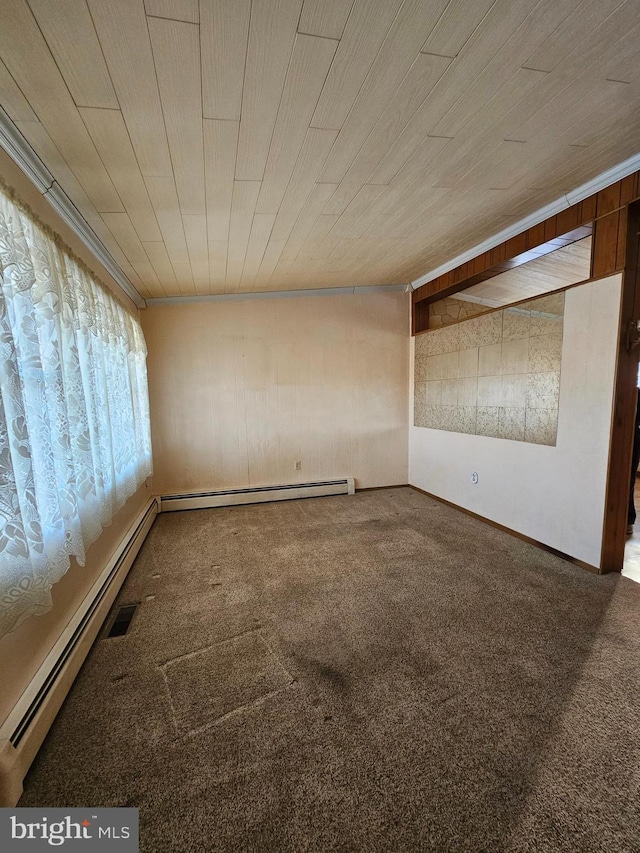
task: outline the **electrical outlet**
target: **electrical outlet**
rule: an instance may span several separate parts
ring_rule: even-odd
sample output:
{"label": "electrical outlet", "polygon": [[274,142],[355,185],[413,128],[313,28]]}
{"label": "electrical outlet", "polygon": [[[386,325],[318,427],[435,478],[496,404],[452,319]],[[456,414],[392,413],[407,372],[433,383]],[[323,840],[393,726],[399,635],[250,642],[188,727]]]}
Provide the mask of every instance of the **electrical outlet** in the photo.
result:
{"label": "electrical outlet", "polygon": [[471,481],[473,484],[477,484],[479,479],[478,474],[477,472],[473,471],[471,474]]}
{"label": "electrical outlet", "polygon": [[301,470],[302,465],[301,460],[297,460],[295,463],[295,470],[297,471]]}

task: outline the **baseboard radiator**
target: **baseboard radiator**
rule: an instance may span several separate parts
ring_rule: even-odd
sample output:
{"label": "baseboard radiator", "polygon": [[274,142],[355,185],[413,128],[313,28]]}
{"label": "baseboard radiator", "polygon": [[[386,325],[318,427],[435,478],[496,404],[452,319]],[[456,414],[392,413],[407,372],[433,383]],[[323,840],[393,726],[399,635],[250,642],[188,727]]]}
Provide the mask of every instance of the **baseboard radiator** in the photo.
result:
{"label": "baseboard radiator", "polygon": [[353,477],[335,480],[285,485],[279,485],[250,488],[165,495],[160,498],[160,512],[209,508],[314,497],[355,493],[355,482]]}
{"label": "baseboard radiator", "polygon": [[22,782],[73,682],[104,622],[122,584],[158,512],[158,502],[154,497],[145,506],[129,528],[123,539],[33,679],[0,729],[0,807],[14,807],[22,792]]}

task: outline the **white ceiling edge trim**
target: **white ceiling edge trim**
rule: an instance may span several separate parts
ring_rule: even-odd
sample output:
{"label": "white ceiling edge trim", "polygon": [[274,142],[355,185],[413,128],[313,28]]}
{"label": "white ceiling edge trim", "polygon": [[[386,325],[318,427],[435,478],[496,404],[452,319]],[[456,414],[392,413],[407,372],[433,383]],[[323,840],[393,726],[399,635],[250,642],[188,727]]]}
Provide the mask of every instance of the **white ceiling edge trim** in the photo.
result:
{"label": "white ceiling edge trim", "polygon": [[145,300],[120,268],[102,242],[54,178],[14,124],[6,112],[0,106],[0,145],[32,182],[61,218],[66,223],[98,260],[128,297],[140,308],[145,307]]}
{"label": "white ceiling edge trim", "polygon": [[481,243],[462,253],[411,282],[411,289],[414,290],[474,258],[494,248],[501,243],[592,195],[640,169],[640,152],[619,164],[604,172],[573,190],[492,236]]}
{"label": "white ceiling edge trim", "polygon": [[166,297],[149,298],[145,300],[147,306],[160,305],[226,301],[244,301],[254,299],[260,299],[297,297],[320,296],[349,295],[359,294],[365,292],[379,292],[402,291],[406,292],[410,290],[410,284],[396,284],[394,285],[379,285],[293,290],[281,290],[237,293],[229,294]]}

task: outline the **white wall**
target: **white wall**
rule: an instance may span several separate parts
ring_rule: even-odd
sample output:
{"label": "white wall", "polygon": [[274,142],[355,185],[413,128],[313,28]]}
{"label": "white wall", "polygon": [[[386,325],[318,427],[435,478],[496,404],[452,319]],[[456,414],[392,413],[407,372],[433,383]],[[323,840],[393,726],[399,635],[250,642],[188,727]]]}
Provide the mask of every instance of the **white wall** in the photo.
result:
{"label": "white wall", "polygon": [[[291,483],[354,476],[358,487],[407,484],[409,341],[408,329],[409,293],[368,291],[360,294],[276,298],[154,305],[140,313],[147,344],[154,468],[154,488],[158,494]],[[296,459],[303,463],[300,472],[295,470]]]}
{"label": "white wall", "polygon": [[[595,566],[599,567],[602,536],[621,292],[621,274],[567,290],[566,297],[557,445],[553,447],[409,426],[409,480],[411,484]],[[480,476],[476,486],[471,481],[472,470]],[[413,339],[410,365],[413,372]],[[410,425],[413,420],[411,399]]]}

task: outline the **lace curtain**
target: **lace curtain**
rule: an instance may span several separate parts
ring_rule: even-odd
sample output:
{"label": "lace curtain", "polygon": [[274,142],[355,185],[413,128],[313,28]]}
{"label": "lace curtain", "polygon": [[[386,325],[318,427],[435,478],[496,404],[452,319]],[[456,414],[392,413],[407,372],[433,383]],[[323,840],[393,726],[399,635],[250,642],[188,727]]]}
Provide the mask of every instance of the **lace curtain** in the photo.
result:
{"label": "lace curtain", "polygon": [[0,637],[32,615],[42,613],[51,607],[51,588],[69,568],[71,555],[83,566],[86,549],[151,472],[151,454],[145,344],[138,320],[122,307],[35,217],[0,185],[0,271],[2,275],[0,315]]}

